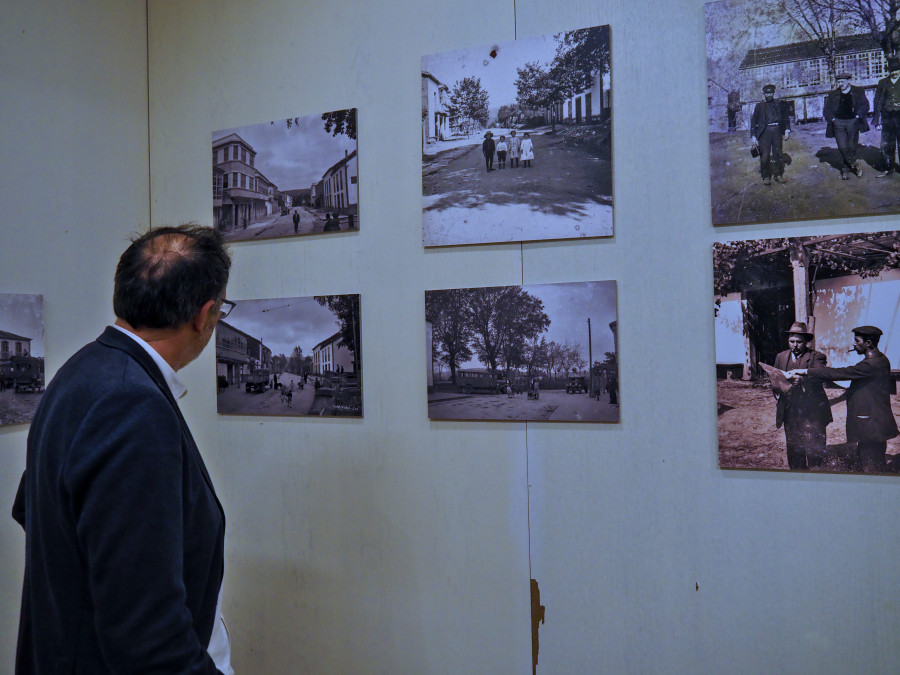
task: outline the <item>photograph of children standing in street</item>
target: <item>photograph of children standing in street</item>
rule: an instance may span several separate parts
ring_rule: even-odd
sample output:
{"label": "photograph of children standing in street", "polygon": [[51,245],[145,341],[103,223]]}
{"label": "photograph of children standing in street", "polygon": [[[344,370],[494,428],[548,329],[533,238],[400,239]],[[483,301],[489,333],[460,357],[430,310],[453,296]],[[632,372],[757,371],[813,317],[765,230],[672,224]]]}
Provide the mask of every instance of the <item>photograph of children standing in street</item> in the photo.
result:
{"label": "photograph of children standing in street", "polygon": [[358,230],[358,178],[356,109],[346,109],[311,116],[291,118],[238,128],[212,132],[213,193],[213,223],[229,241],[255,240],[332,232],[350,232]]}
{"label": "photograph of children standing in street", "polygon": [[612,236],[613,230],[610,26],[598,26],[427,56],[422,58],[422,157],[424,246],[431,247],[470,244]]}
{"label": "photograph of children standing in street", "polygon": [[706,4],[710,162],[713,225],[722,225],[853,216],[900,212],[898,146],[900,139],[900,48],[896,2],[847,2],[836,0],[721,0]]}
{"label": "photograph of children standing in street", "polygon": [[479,420],[575,422],[619,422],[616,285],[614,280],[538,285],[491,287],[426,291],[427,386],[429,418],[435,420]]}
{"label": "photograph of children standing in street", "polygon": [[359,294],[237,301],[232,311],[216,325],[216,341],[217,409],[220,414],[298,416],[339,416],[362,417],[362,369]]}
{"label": "photograph of children standing in street", "polygon": [[0,426],[30,422],[44,390],[43,296],[22,294],[0,294]]}
{"label": "photograph of children standing in street", "polygon": [[900,231],[877,232],[725,242],[713,245],[719,467],[723,468],[829,472],[900,473],[900,436],[896,420],[900,407],[896,384],[900,353]]}

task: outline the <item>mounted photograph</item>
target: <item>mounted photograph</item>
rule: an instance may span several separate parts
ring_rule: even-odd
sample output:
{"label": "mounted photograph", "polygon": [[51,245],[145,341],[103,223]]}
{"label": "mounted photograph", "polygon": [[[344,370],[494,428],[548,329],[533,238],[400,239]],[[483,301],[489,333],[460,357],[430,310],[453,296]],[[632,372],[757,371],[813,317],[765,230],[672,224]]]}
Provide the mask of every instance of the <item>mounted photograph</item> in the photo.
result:
{"label": "mounted photograph", "polygon": [[0,426],[31,422],[44,390],[43,296],[26,294],[0,294]]}
{"label": "mounted photograph", "polygon": [[609,26],[597,26],[422,57],[421,75],[423,239],[424,247],[613,236],[613,193],[610,34]]}
{"label": "mounted photograph", "polygon": [[359,294],[349,294],[236,301],[232,310],[219,321],[216,328],[217,412],[226,415],[317,416],[362,417],[362,369]]}
{"label": "mounted photograph", "polygon": [[712,224],[725,225],[900,213],[900,181],[898,157],[900,134],[900,4],[892,0],[722,0],[706,4],[707,67]]}
{"label": "mounted photograph", "polygon": [[431,420],[478,420],[573,422],[619,422],[617,339],[617,294],[615,281],[585,282],[425,291],[426,318],[428,415]]}
{"label": "mounted photograph", "polygon": [[246,241],[335,232],[350,232],[359,230],[359,213],[356,109],[346,109],[305,117],[298,117],[212,132],[213,222],[229,241]]}
{"label": "mounted photograph", "polygon": [[900,366],[900,231],[755,240],[716,243],[713,249],[719,464],[721,468],[856,473],[900,473],[900,438],[896,421],[900,408],[897,388]]}

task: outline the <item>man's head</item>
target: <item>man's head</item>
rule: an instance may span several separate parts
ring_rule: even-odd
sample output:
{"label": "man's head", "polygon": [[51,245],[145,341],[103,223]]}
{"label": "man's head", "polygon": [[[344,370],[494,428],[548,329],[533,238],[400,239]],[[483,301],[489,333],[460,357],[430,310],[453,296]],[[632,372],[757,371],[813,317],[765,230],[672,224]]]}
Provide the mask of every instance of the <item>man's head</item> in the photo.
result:
{"label": "man's head", "polygon": [[887,58],[887,69],[889,72],[891,77],[895,79],[900,76],[900,57],[892,56]]}
{"label": "man's head", "polygon": [[863,354],[869,349],[873,349],[877,347],[880,337],[883,333],[880,329],[874,326],[860,326],[852,330],[854,337],[854,343],[853,347],[858,353]]}
{"label": "man's head", "polygon": [[808,343],[814,337],[812,333],[808,331],[807,324],[803,322],[794,322],[787,332],[790,351],[797,357],[806,351]]}
{"label": "man's head", "polygon": [[774,93],[776,89],[775,85],[770,83],[771,84],[766,84],[763,88],[763,92],[766,100],[772,100],[774,96]]}
{"label": "man's head", "polygon": [[845,93],[850,90],[851,86],[851,74],[847,72],[841,72],[836,75],[836,79],[838,87]]}
{"label": "man's head", "polygon": [[116,270],[113,302],[115,315],[135,329],[157,329],[178,328],[194,320],[207,302],[212,300],[216,310],[225,293],[231,261],[222,235],[212,228],[191,224],[176,227],[162,227],[151,230],[134,240],[121,257]]}

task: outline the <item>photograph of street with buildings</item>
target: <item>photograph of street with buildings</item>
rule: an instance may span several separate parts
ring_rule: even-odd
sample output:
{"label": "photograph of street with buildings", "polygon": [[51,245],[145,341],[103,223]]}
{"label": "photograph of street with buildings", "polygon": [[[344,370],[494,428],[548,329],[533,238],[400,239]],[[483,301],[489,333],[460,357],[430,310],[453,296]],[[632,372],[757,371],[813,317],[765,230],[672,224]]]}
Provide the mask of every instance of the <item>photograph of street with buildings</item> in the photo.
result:
{"label": "photograph of street with buildings", "polygon": [[900,413],[896,382],[900,375],[900,231],[739,241],[713,245],[719,464],[721,468],[883,473],[900,473],[900,439],[895,419]]}
{"label": "photograph of street with buildings", "polygon": [[0,425],[20,424],[30,422],[44,390],[43,296],[26,294],[0,294]]}
{"label": "photograph of street with buildings", "polygon": [[615,280],[538,285],[490,287],[426,291],[427,386],[429,419],[436,420],[471,420],[583,422],[619,422],[617,342],[617,293]]}
{"label": "photograph of street with buildings", "polygon": [[710,165],[713,225],[720,225],[854,216],[900,212],[900,167],[897,154],[900,135],[900,37],[897,2],[865,0],[722,0],[706,4]]}
{"label": "photograph of street with buildings", "polygon": [[217,410],[220,414],[298,416],[337,416],[362,417],[362,375],[359,294],[246,300],[238,301],[229,315],[218,323],[216,333]]}
{"label": "photograph of street with buildings", "polygon": [[612,236],[613,228],[611,129],[611,71],[609,26],[599,26],[422,57],[422,161],[424,246],[429,247],[498,242],[525,241]]}
{"label": "photograph of street with buildings", "polygon": [[229,242],[359,230],[356,108],[310,116],[299,117],[213,132],[212,136],[213,192],[213,222]]}

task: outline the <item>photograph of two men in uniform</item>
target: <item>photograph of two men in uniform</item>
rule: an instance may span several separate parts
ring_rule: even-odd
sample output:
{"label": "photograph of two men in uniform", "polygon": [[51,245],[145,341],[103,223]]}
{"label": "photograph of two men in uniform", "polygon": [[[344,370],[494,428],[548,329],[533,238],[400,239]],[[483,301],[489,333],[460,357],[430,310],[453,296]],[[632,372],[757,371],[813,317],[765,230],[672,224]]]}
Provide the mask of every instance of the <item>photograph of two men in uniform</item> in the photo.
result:
{"label": "photograph of two men in uniform", "polygon": [[711,173],[712,220],[715,225],[814,219],[900,212],[900,33],[895,2],[828,0],[720,0],[706,5],[708,107]]}
{"label": "photograph of two men in uniform", "polygon": [[715,327],[720,468],[880,473],[900,473],[900,435],[896,421],[900,408],[896,384],[900,371],[900,231],[726,242],[714,244]]}

